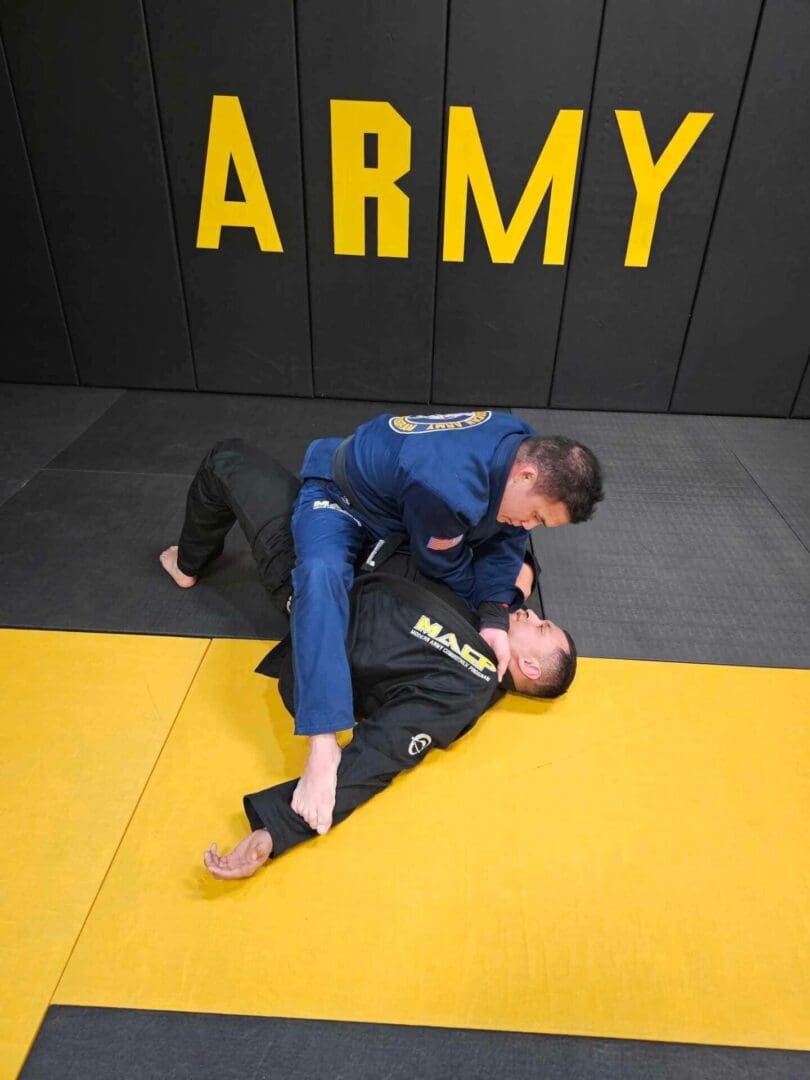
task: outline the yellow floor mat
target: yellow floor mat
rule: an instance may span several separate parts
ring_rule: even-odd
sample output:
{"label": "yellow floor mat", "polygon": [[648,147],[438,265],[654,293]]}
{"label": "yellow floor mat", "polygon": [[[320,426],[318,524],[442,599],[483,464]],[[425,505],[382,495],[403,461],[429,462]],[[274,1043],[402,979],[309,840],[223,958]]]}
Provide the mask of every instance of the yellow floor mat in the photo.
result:
{"label": "yellow floor mat", "polygon": [[2,759],[0,763],[0,803],[4,864],[0,895],[0,1076],[14,1076],[21,1066],[71,950],[208,643],[198,640],[31,631],[0,630],[0,685],[2,689]]}
{"label": "yellow floor mat", "polygon": [[250,673],[266,646],[254,642],[215,641],[209,649],[54,997],[57,1003],[420,1024],[795,1048],[810,1048],[810,921],[806,910],[810,869],[809,672],[584,659],[575,688],[561,703],[539,704],[509,696],[448,753],[436,752],[331,834],[297,848],[247,882],[219,883],[206,877],[201,852],[212,839],[228,847],[245,833],[240,795],[299,772],[304,756],[271,682]]}

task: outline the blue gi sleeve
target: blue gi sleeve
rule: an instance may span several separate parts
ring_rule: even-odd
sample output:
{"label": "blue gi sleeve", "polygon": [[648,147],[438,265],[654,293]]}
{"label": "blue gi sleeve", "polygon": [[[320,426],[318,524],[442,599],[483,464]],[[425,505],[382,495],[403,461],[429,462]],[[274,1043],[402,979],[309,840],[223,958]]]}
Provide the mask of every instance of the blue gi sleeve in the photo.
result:
{"label": "blue gi sleeve", "polygon": [[474,549],[472,566],[475,582],[475,607],[487,602],[506,604],[511,610],[522,605],[524,601],[523,594],[515,587],[515,581],[522,566],[526,550],[528,534],[525,530],[509,526],[501,529]]}
{"label": "blue gi sleeve", "polygon": [[[355,724],[351,742],[344,748],[338,772],[333,824],[338,824],[369,799],[386,788],[399,773],[417,765],[432,747],[445,748],[471,728],[489,701],[476,693],[447,693],[443,685],[433,688],[431,678],[417,686],[403,687],[397,695],[374,711],[371,717]],[[273,858],[304,840],[314,838],[317,834],[291,807],[291,799],[298,781],[292,780],[244,797],[243,805],[252,829],[267,828],[273,840]]]}
{"label": "blue gi sleeve", "polygon": [[403,495],[402,518],[410,540],[410,548],[420,571],[427,576],[442,581],[464,600],[471,608],[475,608],[475,578],[472,565],[472,553],[465,536],[472,525],[454,511],[438,496],[422,483],[411,483]]}

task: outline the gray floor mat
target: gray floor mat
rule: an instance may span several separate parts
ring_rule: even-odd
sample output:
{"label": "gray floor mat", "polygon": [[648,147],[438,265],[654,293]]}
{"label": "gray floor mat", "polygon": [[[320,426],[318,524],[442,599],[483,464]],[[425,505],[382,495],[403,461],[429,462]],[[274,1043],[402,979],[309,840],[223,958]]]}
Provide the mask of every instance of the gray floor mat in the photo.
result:
{"label": "gray floor mat", "polygon": [[0,509],[0,624],[7,626],[202,636],[276,638],[286,633],[286,620],[273,611],[259,582],[251,556],[238,527],[231,531],[223,556],[193,590],[179,590],[157,564],[158,553],[179,534],[188,482],[187,477],[48,470],[41,473]]}
{"label": "gray floor mat", "polygon": [[810,1076],[810,1055],[802,1052],[426,1027],[61,1006],[51,1007],[21,1075],[21,1080],[134,1080],[164,1076],[179,1080],[215,1077],[219,1080],[285,1080],[292,1077],[313,1080],[487,1080],[497,1076],[510,1080],[766,1080],[801,1080]]}
{"label": "gray floor mat", "polygon": [[270,453],[296,473],[309,443],[319,436],[350,434],[359,424],[382,412],[423,411],[425,406],[401,406],[383,403],[260,397],[217,394],[129,391],[115,407],[53,462],[55,468],[166,473],[192,475],[209,446],[221,439],[238,436]]}
{"label": "gray floor mat", "polygon": [[794,419],[790,420],[731,417],[713,417],[712,423],[722,439],[800,538],[806,547],[810,548],[810,420]]}
{"label": "gray floor mat", "polygon": [[[269,607],[242,535],[234,529],[223,557],[195,589],[184,593],[172,586],[155,561],[158,552],[179,535],[188,481],[208,448],[217,440],[237,434],[262,447],[297,472],[309,441],[320,435],[347,434],[379,412],[421,412],[427,406],[377,403],[151,391],[114,392],[114,404],[96,423],[73,432],[78,437],[0,513],[0,621],[2,625],[209,636],[276,637],[286,632],[286,622]],[[29,409],[38,429],[47,430],[51,414],[61,402],[48,397],[49,387],[40,401],[33,398]],[[8,485],[20,485],[12,473],[18,457],[10,455]],[[53,451],[67,445],[67,437]]]}
{"label": "gray floor mat", "polygon": [[549,411],[519,411],[542,432],[565,434],[584,441],[599,455],[606,473],[606,499],[590,523],[534,533],[535,546],[542,569],[541,583],[546,615],[568,627],[584,655],[710,663],[802,667],[810,665],[810,556],[721,440],[709,418]]}
{"label": "gray floor mat", "polygon": [[123,391],[70,387],[0,384],[0,504],[11,496],[95,421],[123,395]]}

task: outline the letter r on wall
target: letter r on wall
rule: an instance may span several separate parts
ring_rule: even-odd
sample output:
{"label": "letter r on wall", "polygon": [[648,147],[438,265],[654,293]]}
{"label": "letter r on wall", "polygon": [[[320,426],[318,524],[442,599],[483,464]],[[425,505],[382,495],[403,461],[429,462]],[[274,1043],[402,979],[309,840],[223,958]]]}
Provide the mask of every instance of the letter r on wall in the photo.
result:
{"label": "letter r on wall", "polygon": [[[409,251],[409,199],[396,183],[411,169],[411,127],[389,102],[332,99],[331,104],[331,138],[334,252],[341,255],[366,255],[365,200],[371,197],[377,201],[377,256],[407,259]],[[377,135],[378,157],[376,165],[368,167],[365,161],[365,137],[369,134]]]}

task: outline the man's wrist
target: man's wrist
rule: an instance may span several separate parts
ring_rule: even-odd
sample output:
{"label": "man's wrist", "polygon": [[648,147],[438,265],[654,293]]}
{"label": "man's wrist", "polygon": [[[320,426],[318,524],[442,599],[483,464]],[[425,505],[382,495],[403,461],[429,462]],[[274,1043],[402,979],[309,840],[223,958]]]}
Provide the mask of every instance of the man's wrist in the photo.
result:
{"label": "man's wrist", "polygon": [[490,628],[507,631],[509,626],[509,614],[508,605],[495,601],[485,601],[480,604],[478,611],[480,629]]}

